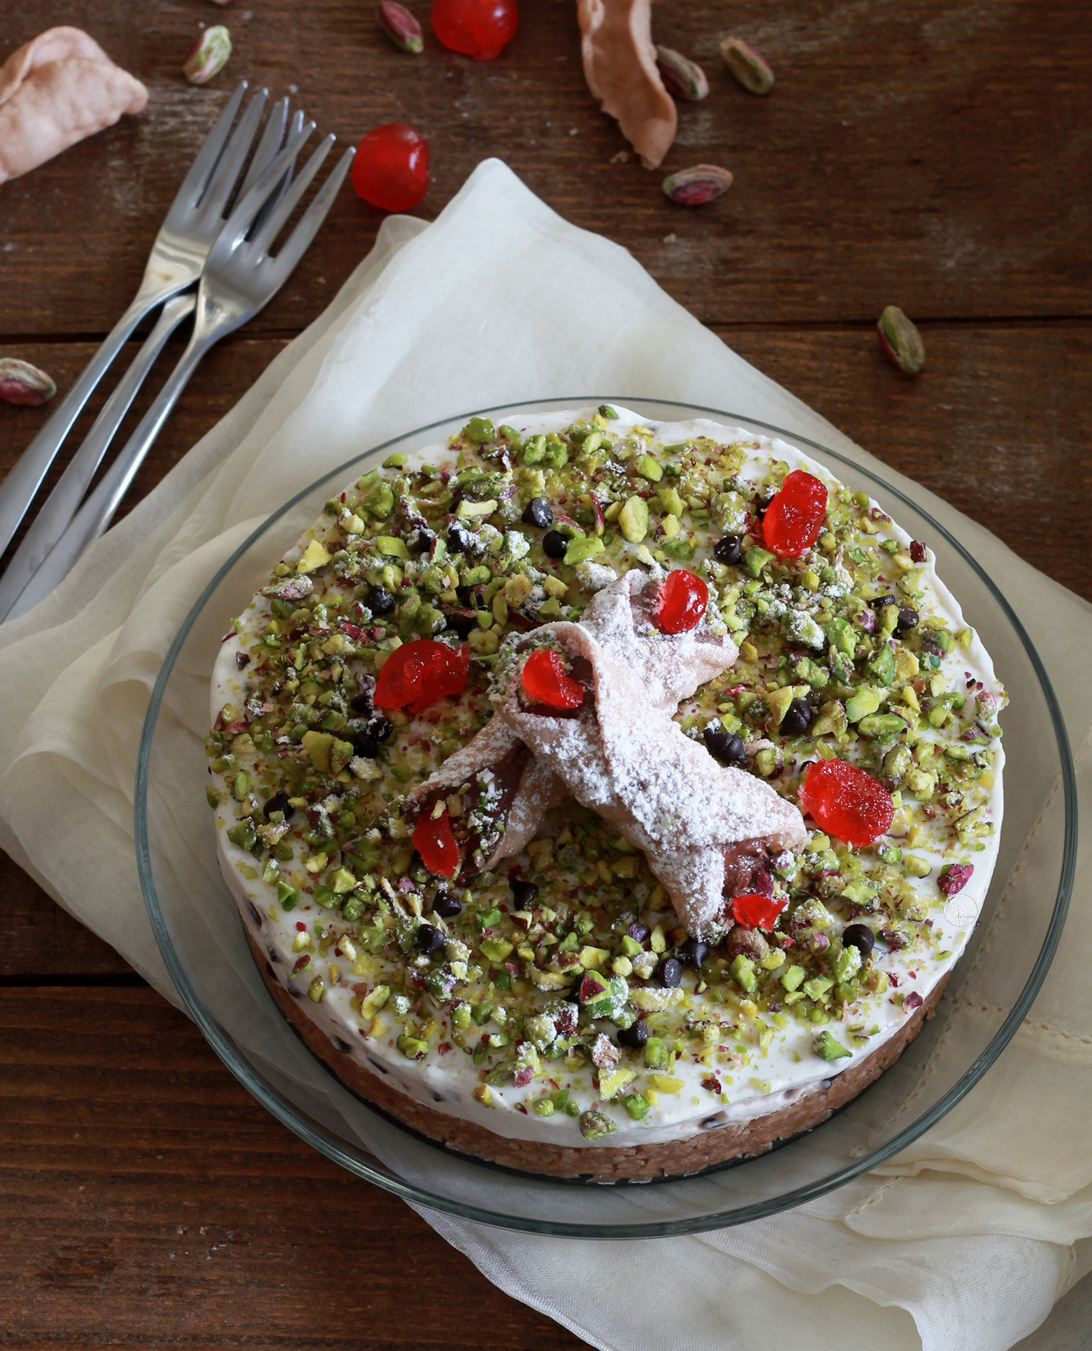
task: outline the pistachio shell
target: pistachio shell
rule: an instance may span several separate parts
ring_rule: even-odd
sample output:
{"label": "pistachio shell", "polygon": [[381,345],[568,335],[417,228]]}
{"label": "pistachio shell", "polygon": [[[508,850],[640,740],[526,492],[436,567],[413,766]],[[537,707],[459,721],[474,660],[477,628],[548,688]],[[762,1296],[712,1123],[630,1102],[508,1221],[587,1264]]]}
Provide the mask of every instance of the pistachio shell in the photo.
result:
{"label": "pistachio shell", "polygon": [[420,24],[411,12],[396,0],[382,0],[377,11],[377,21],[380,28],[394,45],[403,51],[414,54],[420,54],[423,50],[422,30]]}
{"label": "pistachio shell", "polygon": [[201,34],[183,64],[182,70],[191,84],[205,84],[222,70],[231,55],[232,45],[229,31],[224,25],[213,25]]}
{"label": "pistachio shell", "polygon": [[772,70],[761,54],[741,39],[731,36],[721,41],[720,48],[722,57],[729,70],[742,87],[755,95],[767,95],[774,86],[774,78]]}
{"label": "pistachio shell", "polygon": [[733,177],[730,171],[718,166],[702,164],[680,170],[664,179],[662,186],[664,192],[672,201],[689,206],[703,205],[722,195],[732,185]]}
{"label": "pistachio shell", "polygon": [[707,97],[709,90],[708,81],[701,67],[675,50],[657,45],[656,50],[656,63],[665,87],[673,96],[690,101],[699,101]]}
{"label": "pistachio shell", "polygon": [[47,402],[56,394],[56,384],[48,374],[25,361],[15,358],[0,358],[0,399],[12,404],[27,406],[38,406]]}
{"label": "pistachio shell", "polygon": [[905,374],[917,374],[923,369],[925,362],[925,352],[920,333],[912,322],[898,306],[887,306],[876,325],[881,349],[889,361]]}

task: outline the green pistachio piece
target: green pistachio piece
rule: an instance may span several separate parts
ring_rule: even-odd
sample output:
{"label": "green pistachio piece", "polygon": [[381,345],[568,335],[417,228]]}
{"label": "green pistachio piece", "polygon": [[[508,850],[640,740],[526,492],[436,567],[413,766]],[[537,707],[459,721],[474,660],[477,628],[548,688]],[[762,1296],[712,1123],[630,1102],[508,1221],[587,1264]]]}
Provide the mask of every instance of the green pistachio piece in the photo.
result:
{"label": "green pistachio piece", "polygon": [[618,517],[618,523],[624,538],[630,543],[640,543],[647,534],[649,522],[649,512],[647,503],[639,495],[632,495],[627,499]]}
{"label": "green pistachio piece", "polygon": [[828,1030],[824,1030],[815,1040],[813,1044],[816,1055],[828,1061],[851,1056],[852,1052],[836,1040]]}
{"label": "green pistachio piece", "polygon": [[495,439],[495,427],[489,419],[480,417],[473,417],[462,430],[463,438],[475,444],[485,444]]}
{"label": "green pistachio piece", "polygon": [[624,1095],[621,1100],[628,1115],[635,1120],[642,1120],[650,1109],[650,1105],[646,1098],[640,1093]]}
{"label": "green pistachio piece", "polygon": [[605,551],[605,545],[601,538],[595,536],[573,537],[567,545],[563,560],[566,565],[574,565],[592,559]]}
{"label": "green pistachio piece", "polygon": [[585,1139],[592,1141],[603,1138],[617,1130],[617,1125],[603,1113],[595,1111],[586,1111],[580,1117],[580,1130]]}
{"label": "green pistachio piece", "polygon": [[766,550],[758,547],[753,547],[747,550],[744,560],[746,568],[750,575],[757,579],[767,564],[774,561],[774,555]]}
{"label": "green pistachio piece", "polygon": [[403,540],[395,536],[381,535],[376,537],[375,544],[382,555],[405,559],[409,558],[408,548]]}
{"label": "green pistachio piece", "polygon": [[733,960],[729,969],[731,975],[746,993],[753,993],[757,987],[757,979],[754,960],[740,953]]}
{"label": "green pistachio piece", "polygon": [[638,475],[651,482],[657,482],[662,479],[664,471],[659,461],[649,454],[643,454],[637,458],[634,464],[634,470]]}
{"label": "green pistachio piece", "polygon": [[858,725],[858,729],[864,736],[874,740],[887,741],[895,739],[906,730],[906,722],[896,714],[878,714],[867,716],[861,719]]}

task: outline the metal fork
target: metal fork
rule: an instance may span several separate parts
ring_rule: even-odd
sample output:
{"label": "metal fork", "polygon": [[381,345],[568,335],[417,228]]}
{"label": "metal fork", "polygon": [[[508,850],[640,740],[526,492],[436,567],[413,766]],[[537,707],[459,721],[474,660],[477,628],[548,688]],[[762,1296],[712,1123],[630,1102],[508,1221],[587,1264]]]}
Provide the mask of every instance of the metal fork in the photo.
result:
{"label": "metal fork", "polygon": [[107,528],[121,500],[193,370],[210,347],[258,313],[281,288],[314,238],[351,166],[354,150],[347,150],[276,255],[269,250],[327,156],[337,137],[327,135],[277,205],[259,220],[259,213],[315,127],[311,122],[293,136],[236,207],[207,255],[198,294],[194,330],[185,352],[140,425],[12,607],[7,618],[15,618],[32,608],[61,582],[85,548]]}
{"label": "metal fork", "polygon": [[[0,623],[72,520],[95,473],[144,380],[172,332],[194,312],[197,294],[191,291],[174,296],[165,305],[156,324],[42,506],[0,578]],[[280,149],[288,118],[289,99],[283,98],[274,104],[237,197],[240,201]],[[248,143],[254,132],[251,124],[261,112],[267,96],[264,90],[250,104],[239,129]],[[290,169],[264,204],[263,213],[273,209],[292,181]],[[289,136],[303,128],[303,113],[297,112],[291,120]],[[210,213],[218,204],[210,201]]]}
{"label": "metal fork", "polygon": [[[221,229],[226,208],[247,157],[268,96],[265,89],[253,98],[234,132],[230,132],[248,86],[245,81],[236,89],[193,163],[154,242],[138,292],[107,338],[0,486],[0,553],[8,546],[64,440],[100,380],[137,325],[158,305],[197,282],[208,252]],[[255,159],[248,182],[252,184],[264,167]],[[277,150],[263,139],[267,164]]]}

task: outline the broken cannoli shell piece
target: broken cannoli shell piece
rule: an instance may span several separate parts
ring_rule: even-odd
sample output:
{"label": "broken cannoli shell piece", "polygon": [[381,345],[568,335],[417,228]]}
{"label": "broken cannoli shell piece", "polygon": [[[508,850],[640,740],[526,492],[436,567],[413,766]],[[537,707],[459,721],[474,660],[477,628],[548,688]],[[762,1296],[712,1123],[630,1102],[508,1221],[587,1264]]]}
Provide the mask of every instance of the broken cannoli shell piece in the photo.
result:
{"label": "broken cannoli shell piece", "polygon": [[605,112],[617,119],[623,132],[648,169],[659,167],[676,136],[677,107],[664,85],[657,66],[656,49],[651,37],[651,0],[578,0],[578,16],[581,32],[581,48],[585,77],[590,90]]}
{"label": "broken cannoli shell piece", "polygon": [[115,64],[91,37],[78,28],[63,26],[49,29],[10,55],[0,68],[0,184],[30,171],[81,140],[117,122],[122,115],[140,113],[148,99],[146,86]]}
{"label": "broken cannoli shell piece", "polygon": [[535,761],[529,750],[501,720],[494,717],[470,742],[448,758],[436,773],[406,796],[405,817],[412,829],[441,800],[459,796],[460,812],[450,820],[460,850],[461,872],[471,874],[495,866],[501,859],[520,853],[538,832],[539,825],[549,810],[569,795],[566,786],[549,769]]}

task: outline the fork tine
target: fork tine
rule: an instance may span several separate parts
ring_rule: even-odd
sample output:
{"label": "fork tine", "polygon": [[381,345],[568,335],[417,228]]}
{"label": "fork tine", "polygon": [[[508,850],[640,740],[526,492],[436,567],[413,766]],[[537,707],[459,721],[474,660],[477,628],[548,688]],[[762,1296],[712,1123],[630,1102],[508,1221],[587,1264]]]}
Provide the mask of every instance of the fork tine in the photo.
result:
{"label": "fork tine", "polygon": [[199,205],[202,211],[209,211],[218,216],[223,215],[228,201],[237,183],[268,100],[268,90],[262,89],[251,100],[230,139],[207,190]]}
{"label": "fork tine", "polygon": [[227,140],[229,131],[248,88],[248,82],[244,80],[238,86],[229,100],[194,161],[176,196],[175,205],[183,205],[187,210],[195,206],[202,195],[215,169]]}
{"label": "fork tine", "polygon": [[282,143],[288,118],[289,100],[286,96],[276,102],[272,108],[239,191],[239,199],[245,196],[260,174],[276,155]]}
{"label": "fork tine", "polygon": [[290,274],[310,244],[325,218],[353,162],[355,149],[347,148],[339,163],[331,173],[283,246],[272,262],[281,277],[281,283]]}
{"label": "fork tine", "polygon": [[336,139],[333,134],[329,134],[321,142],[297,176],[291,188],[251,235],[251,243],[259,252],[264,253],[269,251],[277,235],[294,210],[324,161]]}
{"label": "fork tine", "polygon": [[217,248],[225,239],[231,239],[233,248],[249,231],[257,215],[277,186],[286,170],[290,170],[300,150],[315,128],[315,122],[306,122],[287,142],[275,159],[265,168],[245,196],[237,202],[217,242]]}

